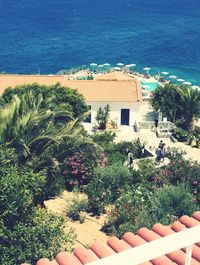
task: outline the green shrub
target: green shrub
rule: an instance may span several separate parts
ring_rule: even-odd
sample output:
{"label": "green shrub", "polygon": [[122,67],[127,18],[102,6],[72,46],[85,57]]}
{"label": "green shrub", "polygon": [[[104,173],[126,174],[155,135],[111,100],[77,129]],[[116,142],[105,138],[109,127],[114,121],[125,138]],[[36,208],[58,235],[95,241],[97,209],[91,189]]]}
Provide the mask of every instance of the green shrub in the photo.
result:
{"label": "green shrub", "polygon": [[180,184],[176,186],[171,185],[162,187],[162,188],[157,189],[151,197],[151,203],[150,212],[153,217],[154,215],[154,218],[156,222],[160,222],[163,224],[168,224],[172,222],[172,218],[177,219],[183,215],[191,215],[196,209],[197,211],[197,204],[195,204],[194,199],[194,198],[187,187],[183,184]]}
{"label": "green shrub", "polygon": [[167,147],[166,151],[166,155],[171,161],[178,160],[182,160],[184,159],[184,155],[187,153],[185,151],[179,148],[173,147]]}
{"label": "green shrub", "polygon": [[16,158],[17,157],[13,150],[4,146],[0,146],[0,200],[1,204],[0,211],[0,264],[8,265],[13,264],[20,264],[26,261],[35,264],[36,260],[45,256],[51,258],[63,247],[63,243],[69,243],[69,247],[73,238],[72,232],[64,233],[64,220],[53,216],[47,213],[46,209],[40,209],[36,208],[37,203],[41,201],[42,194],[45,183],[45,177],[40,173],[35,173],[27,167],[18,166]]}
{"label": "green shrub", "polygon": [[92,135],[92,139],[98,144],[103,147],[107,145],[113,144],[116,136],[116,133],[110,132],[104,132],[102,133],[96,133]]}
{"label": "green shrub", "polygon": [[176,128],[175,130],[174,128],[173,135],[178,141],[182,142],[186,142],[188,138],[188,132],[185,130],[181,128]]}
{"label": "green shrub", "polygon": [[161,188],[157,189],[153,192],[148,192],[144,187],[140,186],[134,191],[131,190],[122,194],[119,198],[115,203],[113,208],[108,214],[108,219],[103,229],[106,233],[115,235],[119,237],[128,231],[135,232],[142,227],[146,227],[150,228],[154,224],[158,222],[165,224],[169,224],[176,220],[181,216],[185,214],[190,215],[196,210],[197,210],[197,206],[194,202],[194,198],[189,191],[183,184],[178,186],[165,186]]}
{"label": "green shrub", "polygon": [[140,142],[140,141],[138,138],[135,142],[124,141],[103,146],[104,150],[104,151],[107,156],[108,162],[110,164],[118,163],[120,164],[124,164],[124,163],[127,159],[127,149],[128,149],[132,152],[134,157],[136,158],[140,158],[143,156],[144,144]]}
{"label": "green shrub", "polygon": [[81,212],[84,212],[88,210],[88,199],[84,196],[78,192],[76,191],[74,191],[74,196],[70,202],[67,208],[67,216],[74,221],[81,221],[82,217]]}
{"label": "green shrub", "polygon": [[63,219],[49,214],[45,209],[38,209],[32,212],[34,216],[31,218],[24,213],[24,218],[26,222],[20,222],[16,223],[13,227],[9,229],[6,227],[1,225],[0,234],[1,232],[0,243],[0,261],[2,265],[7,265],[14,264],[19,265],[24,262],[35,264],[40,258],[47,257],[51,259],[60,251],[65,250],[72,251],[72,244],[74,239],[74,235],[70,229],[66,229]]}
{"label": "green shrub", "polygon": [[118,199],[122,193],[130,187],[134,187],[135,183],[133,178],[138,176],[136,172],[131,172],[128,168],[118,164],[114,164],[103,168],[95,168],[94,176],[91,181],[87,186],[85,190],[88,196],[90,209],[94,212],[100,213],[103,212],[106,205],[114,203],[116,199]]}
{"label": "green shrub", "polygon": [[141,181],[144,185],[145,185],[149,184],[149,180],[150,181],[153,179],[155,171],[155,161],[151,159],[145,158],[144,159],[140,159],[140,161],[138,163],[138,171],[140,175]]}
{"label": "green shrub", "polygon": [[163,184],[168,184],[177,185],[181,183],[186,184],[189,188],[191,192],[194,196],[197,202],[200,203],[200,164],[187,160],[174,160],[169,163],[164,169],[159,170],[155,176],[154,175],[154,180],[160,181]]}
{"label": "green shrub", "polygon": [[148,193],[146,189],[142,186],[138,186],[134,191],[130,189],[125,192],[116,200],[114,205],[110,212],[108,212],[108,218],[104,227],[103,228],[104,231],[109,234],[113,234],[120,237],[126,232],[130,231],[134,232],[138,230],[141,226],[151,227],[152,223],[149,217],[146,213],[148,197]]}

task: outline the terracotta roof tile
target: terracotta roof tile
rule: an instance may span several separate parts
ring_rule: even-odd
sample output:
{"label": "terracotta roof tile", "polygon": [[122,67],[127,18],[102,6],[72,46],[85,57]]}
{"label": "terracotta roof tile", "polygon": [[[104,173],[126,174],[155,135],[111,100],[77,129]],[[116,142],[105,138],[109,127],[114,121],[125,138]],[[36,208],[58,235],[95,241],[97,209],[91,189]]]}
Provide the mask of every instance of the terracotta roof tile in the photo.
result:
{"label": "terracotta roof tile", "polygon": [[199,221],[200,221],[200,211],[197,211],[193,213],[192,217]]}
{"label": "terracotta roof tile", "polygon": [[56,257],[56,261],[57,261],[59,265],[82,265],[81,261],[74,255],[66,252],[60,252]]}
{"label": "terracotta roof tile", "polygon": [[98,256],[90,249],[87,250],[87,249],[83,247],[80,247],[76,248],[73,252],[73,254],[83,263],[81,264],[86,264],[93,261],[98,260]]}
{"label": "terracotta roof tile", "polygon": [[[200,224],[200,211],[196,211],[191,217],[187,216],[182,216],[179,220],[174,222],[171,226],[165,226],[160,224],[156,224],[152,227],[152,231],[146,228],[142,228],[138,230],[137,234],[135,234],[128,232],[123,235],[122,239],[118,239],[117,237],[111,237],[107,242],[107,244],[104,244],[96,242],[88,249],[82,247],[76,248],[72,254],[65,252],[60,252],[56,257],[55,261],[49,261],[49,259],[40,259],[35,265],[49,265],[53,264],[58,265],[80,265],[88,263],[110,255],[114,255],[119,252],[129,249],[166,236],[189,228]],[[184,265],[185,259],[185,249],[181,250],[177,250],[164,256],[159,257],[150,261],[144,263],[139,265],[179,265]],[[200,265],[200,243],[193,246],[192,252],[192,256],[191,265]],[[24,263],[23,265],[29,265]]]}
{"label": "terracotta roof tile", "polygon": [[96,242],[89,248],[100,258],[106,257],[116,253],[115,251],[106,244],[102,244],[98,242]]}
{"label": "terracotta roof tile", "polygon": [[181,223],[188,227],[193,227],[197,225],[199,225],[199,221],[196,219],[185,215],[183,216],[179,219]]}
{"label": "terracotta roof tile", "polygon": [[132,247],[123,240],[118,239],[118,238],[113,236],[113,237],[110,238],[107,242],[107,243],[114,251],[119,252],[126,250],[131,248]]}
{"label": "terracotta roof tile", "polygon": [[27,84],[37,83],[43,85],[54,85],[59,82],[62,85],[73,89],[77,89],[79,93],[83,95],[86,101],[107,102],[136,102],[142,100],[142,95],[141,90],[140,81],[136,79],[119,81],[109,81],[87,80],[69,80],[63,76],[59,76],[25,75],[0,75],[0,95],[2,95],[4,90],[8,87],[14,87],[18,85]]}
{"label": "terracotta roof tile", "polygon": [[[162,224],[155,224],[152,228],[153,231],[157,233],[161,236],[163,237],[169,235],[173,234],[176,232],[174,231],[170,228],[171,227],[160,225]],[[200,250],[198,246],[197,245],[193,245],[192,253],[192,257],[198,261],[200,262]],[[185,247],[183,250],[186,251]]]}
{"label": "terracotta roof tile", "polygon": [[51,265],[52,264],[50,260],[46,258],[43,258],[39,260],[36,264],[37,265]]}
{"label": "terracotta roof tile", "polygon": [[50,264],[54,265],[58,265],[60,264],[56,262],[58,261],[54,260],[50,262],[52,263]]}
{"label": "terracotta roof tile", "polygon": [[[126,233],[123,237],[124,240],[133,247],[138,246],[147,242],[148,241],[146,241],[141,237],[137,235],[133,235],[135,234],[128,232],[130,233]],[[164,256],[151,260],[151,264],[158,265],[160,265],[162,263],[166,265],[168,265],[172,264],[172,261],[168,258],[165,256]]]}

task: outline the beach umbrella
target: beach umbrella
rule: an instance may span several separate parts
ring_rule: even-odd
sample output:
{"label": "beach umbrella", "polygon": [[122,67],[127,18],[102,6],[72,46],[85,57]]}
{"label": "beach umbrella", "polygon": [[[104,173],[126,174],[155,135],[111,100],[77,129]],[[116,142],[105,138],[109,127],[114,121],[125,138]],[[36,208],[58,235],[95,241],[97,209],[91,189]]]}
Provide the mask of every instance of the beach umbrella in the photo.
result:
{"label": "beach umbrella", "polygon": [[95,63],[91,63],[90,66],[97,66],[97,64]]}
{"label": "beach umbrella", "polygon": [[114,67],[113,69],[117,71],[120,71],[122,69],[119,67]]}
{"label": "beach umbrella", "polygon": [[191,85],[192,83],[187,81],[182,83],[186,85]]}
{"label": "beach umbrella", "polygon": [[200,87],[198,86],[195,85],[191,86],[191,88],[196,89],[198,89],[199,91]]}
{"label": "beach umbrella", "polygon": [[152,68],[146,67],[142,69],[145,71],[147,71],[147,75],[151,69]]}
{"label": "beach umbrella", "polygon": [[178,77],[174,75],[170,75],[169,78],[174,79],[176,79]]}
{"label": "beach umbrella", "polygon": [[177,79],[178,82],[184,82],[186,80],[182,79]]}
{"label": "beach umbrella", "polygon": [[110,66],[110,64],[108,63],[104,63],[104,66]]}
{"label": "beach umbrella", "polygon": [[151,88],[150,87],[149,85],[142,85],[142,88],[147,89]]}
{"label": "beach umbrella", "polygon": [[137,65],[135,64],[130,64],[130,67],[135,67]]}
{"label": "beach umbrella", "polygon": [[97,66],[99,67],[103,67],[105,65],[101,64],[99,65]]}
{"label": "beach umbrella", "polygon": [[161,74],[166,75],[170,74],[167,72],[161,72]]}
{"label": "beach umbrella", "polygon": [[120,67],[125,65],[122,63],[118,63],[116,65],[120,66]]}
{"label": "beach umbrella", "polygon": [[128,64],[124,66],[127,68],[132,67],[129,65],[131,64]]}

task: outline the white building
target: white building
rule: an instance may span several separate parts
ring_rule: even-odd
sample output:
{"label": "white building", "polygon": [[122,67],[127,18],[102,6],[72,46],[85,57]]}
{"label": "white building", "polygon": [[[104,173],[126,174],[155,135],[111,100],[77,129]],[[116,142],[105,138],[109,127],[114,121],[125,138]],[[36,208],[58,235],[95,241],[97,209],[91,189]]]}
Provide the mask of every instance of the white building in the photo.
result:
{"label": "white building", "polygon": [[136,79],[124,74],[120,72],[112,72],[112,73],[100,75],[94,80],[70,80],[65,76],[56,76],[34,75],[0,75],[0,92],[3,93],[4,89],[8,87],[15,87],[16,85],[29,84],[36,83],[44,85],[51,85],[55,84],[59,82],[63,86],[69,87],[75,89],[77,89],[79,93],[83,95],[87,104],[91,109],[91,116],[89,120],[92,123],[96,123],[96,115],[99,108],[100,107],[104,108],[107,104],[110,106],[110,114],[109,121],[113,120],[119,125],[134,125],[136,121],[140,120],[140,111],[142,104],[142,95],[141,90],[140,81]]}

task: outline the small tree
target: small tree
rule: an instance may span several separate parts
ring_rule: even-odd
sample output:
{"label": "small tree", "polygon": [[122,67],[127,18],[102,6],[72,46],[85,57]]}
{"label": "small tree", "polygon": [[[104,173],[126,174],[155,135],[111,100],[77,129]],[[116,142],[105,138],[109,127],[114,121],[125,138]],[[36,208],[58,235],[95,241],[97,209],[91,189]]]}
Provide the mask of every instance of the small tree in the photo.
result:
{"label": "small tree", "polygon": [[110,110],[110,108],[108,104],[107,103],[106,108],[105,106],[103,110],[101,107],[100,107],[97,112],[96,119],[98,123],[100,129],[104,129],[106,128],[106,124],[108,121]]}
{"label": "small tree", "polygon": [[24,262],[35,264],[38,259],[42,257],[46,257],[51,258],[60,251],[64,249],[66,245],[69,251],[72,245],[73,233],[65,228],[64,219],[49,214],[46,209],[36,207],[39,199],[42,195],[43,186],[45,185],[45,177],[40,173],[35,173],[27,167],[18,166],[17,157],[13,149],[0,145],[0,200],[1,204],[0,211],[0,264],[8,265],[13,264],[20,264]]}

